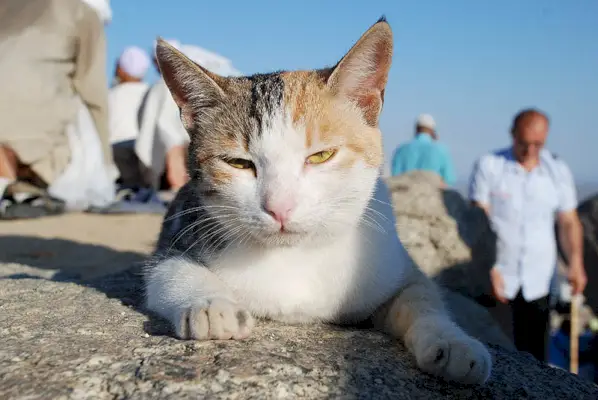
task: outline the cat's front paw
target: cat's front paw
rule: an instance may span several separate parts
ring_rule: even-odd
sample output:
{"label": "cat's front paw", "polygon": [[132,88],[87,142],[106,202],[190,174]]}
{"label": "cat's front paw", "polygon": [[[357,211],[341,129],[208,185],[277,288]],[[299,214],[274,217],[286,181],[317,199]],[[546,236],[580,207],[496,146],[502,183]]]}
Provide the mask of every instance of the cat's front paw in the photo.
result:
{"label": "cat's front paw", "polygon": [[451,324],[445,326],[425,324],[418,333],[411,331],[411,346],[419,368],[428,373],[453,381],[469,384],[484,384],[491,374],[492,360],[486,347],[479,341],[469,336],[459,328]]}
{"label": "cat's front paw", "polygon": [[228,300],[220,299],[214,299],[204,304],[193,306],[182,311],[174,322],[176,335],[182,339],[208,340],[209,339],[243,339],[248,337],[254,325],[254,320],[250,313],[238,305]]}

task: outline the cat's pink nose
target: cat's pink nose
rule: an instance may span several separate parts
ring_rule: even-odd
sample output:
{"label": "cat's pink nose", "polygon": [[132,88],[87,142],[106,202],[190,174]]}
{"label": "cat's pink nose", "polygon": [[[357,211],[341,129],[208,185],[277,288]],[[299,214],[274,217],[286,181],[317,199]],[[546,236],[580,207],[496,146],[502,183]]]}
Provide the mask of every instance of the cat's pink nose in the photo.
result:
{"label": "cat's pink nose", "polygon": [[267,201],[264,208],[267,213],[276,221],[280,223],[283,227],[286,222],[287,222],[292,211],[295,205],[293,200],[289,199],[285,199],[276,201],[269,200]]}

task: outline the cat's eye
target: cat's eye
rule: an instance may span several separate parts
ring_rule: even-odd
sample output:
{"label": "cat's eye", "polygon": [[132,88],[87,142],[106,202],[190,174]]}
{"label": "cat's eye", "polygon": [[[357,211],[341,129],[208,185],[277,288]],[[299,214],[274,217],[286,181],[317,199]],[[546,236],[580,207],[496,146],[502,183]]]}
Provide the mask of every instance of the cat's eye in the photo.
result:
{"label": "cat's eye", "polygon": [[231,166],[238,169],[254,169],[254,165],[252,161],[244,159],[238,158],[234,158],[230,159],[226,159],[225,161]]}
{"label": "cat's eye", "polygon": [[321,164],[327,161],[328,161],[336,154],[336,150],[330,149],[332,150],[327,150],[318,152],[313,154],[308,157],[307,156],[306,163],[309,164]]}

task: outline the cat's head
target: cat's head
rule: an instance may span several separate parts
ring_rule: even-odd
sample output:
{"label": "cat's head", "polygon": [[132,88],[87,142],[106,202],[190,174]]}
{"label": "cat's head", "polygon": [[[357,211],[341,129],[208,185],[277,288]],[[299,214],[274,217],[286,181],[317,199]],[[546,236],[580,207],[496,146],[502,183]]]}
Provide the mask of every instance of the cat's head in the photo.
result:
{"label": "cat's head", "polygon": [[211,216],[220,220],[240,237],[251,238],[269,244],[289,245],[308,238],[315,238],[346,231],[359,222],[373,192],[383,159],[382,140],[378,125],[392,54],[392,31],[384,18],[371,27],[334,67],[319,70],[282,72],[241,77],[222,77],[206,70],[163,41],[157,44],[157,58],[164,80],[181,111],[181,119],[191,138],[188,164],[191,181]]}

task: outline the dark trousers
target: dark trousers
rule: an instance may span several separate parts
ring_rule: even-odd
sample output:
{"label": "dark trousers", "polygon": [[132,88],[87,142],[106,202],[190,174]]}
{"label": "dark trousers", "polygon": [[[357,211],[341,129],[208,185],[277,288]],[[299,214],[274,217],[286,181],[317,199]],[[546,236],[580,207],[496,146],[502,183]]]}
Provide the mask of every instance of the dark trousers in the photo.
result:
{"label": "dark trousers", "polygon": [[489,307],[490,312],[509,338],[514,342],[516,348],[520,351],[529,352],[537,359],[543,362],[547,362],[548,350],[550,305],[548,296],[535,300],[529,302],[525,300],[520,291],[517,296],[507,304],[497,303],[493,306]]}
{"label": "dark trousers", "polygon": [[135,152],[135,140],[128,140],[113,144],[112,147],[114,160],[120,174],[119,183],[127,187],[146,187],[150,186],[149,173],[138,158]]}

